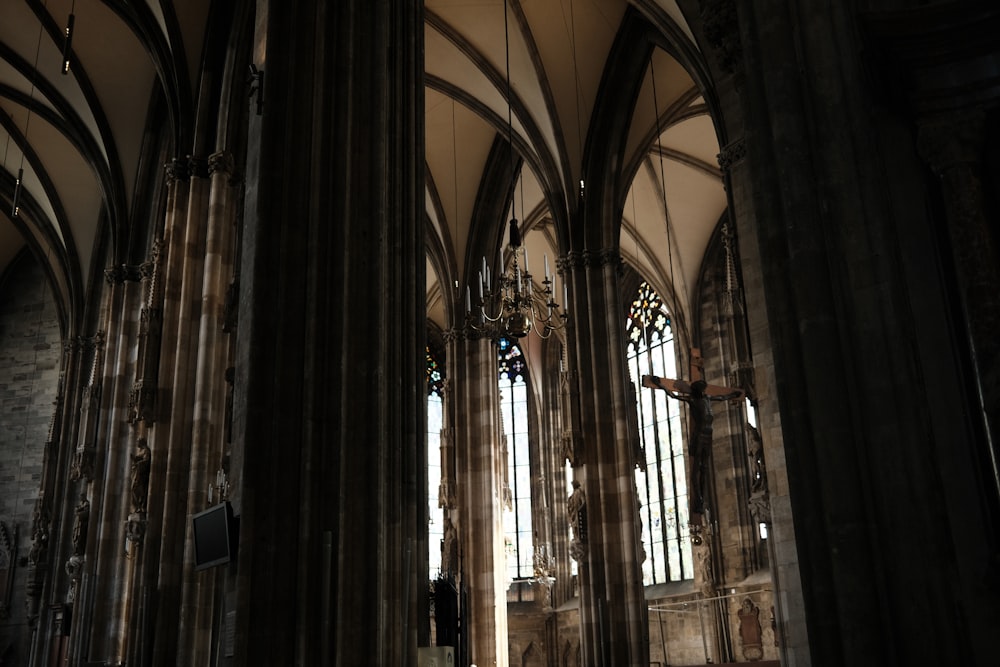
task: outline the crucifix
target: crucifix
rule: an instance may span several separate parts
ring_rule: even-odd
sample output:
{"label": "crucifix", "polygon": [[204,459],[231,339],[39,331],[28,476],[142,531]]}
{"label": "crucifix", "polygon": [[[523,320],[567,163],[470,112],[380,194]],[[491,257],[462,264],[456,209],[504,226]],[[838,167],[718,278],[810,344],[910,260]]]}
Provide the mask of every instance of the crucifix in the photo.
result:
{"label": "crucifix", "polygon": [[689,476],[689,518],[694,533],[700,528],[705,510],[705,476],[712,445],[713,425],[712,402],[734,400],[744,397],[742,389],[707,384],[703,378],[701,357],[699,348],[691,348],[691,382],[657,377],[653,375],[644,375],[641,382],[644,387],[663,390],[671,397],[688,405],[691,420],[688,441],[690,467]]}

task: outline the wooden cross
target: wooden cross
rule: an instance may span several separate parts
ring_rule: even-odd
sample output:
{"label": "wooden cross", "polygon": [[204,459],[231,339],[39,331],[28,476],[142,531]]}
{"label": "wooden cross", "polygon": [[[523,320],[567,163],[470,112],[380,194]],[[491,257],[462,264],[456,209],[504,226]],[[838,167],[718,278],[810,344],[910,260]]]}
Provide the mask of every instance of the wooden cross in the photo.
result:
{"label": "wooden cross", "polygon": [[663,390],[672,398],[688,404],[689,408],[690,424],[688,435],[689,465],[689,517],[693,535],[700,531],[705,510],[705,476],[712,445],[713,425],[711,402],[741,399],[745,394],[741,389],[707,384],[703,378],[701,354],[699,348],[691,348],[691,381],[662,378],[652,375],[644,375],[641,382],[644,387]]}

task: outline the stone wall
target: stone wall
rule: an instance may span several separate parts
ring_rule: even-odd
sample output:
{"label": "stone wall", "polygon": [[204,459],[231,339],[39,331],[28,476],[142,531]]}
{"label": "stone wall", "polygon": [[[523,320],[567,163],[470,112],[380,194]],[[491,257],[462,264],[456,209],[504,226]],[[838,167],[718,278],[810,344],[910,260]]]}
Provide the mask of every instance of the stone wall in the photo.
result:
{"label": "stone wall", "polygon": [[25,639],[27,635],[24,595],[26,569],[17,562],[26,557],[31,543],[31,519],[41,480],[44,453],[58,389],[61,351],[61,337],[56,305],[40,266],[30,255],[24,254],[12,264],[7,274],[0,278],[0,521],[3,525],[0,542],[0,663],[19,664],[27,659]]}

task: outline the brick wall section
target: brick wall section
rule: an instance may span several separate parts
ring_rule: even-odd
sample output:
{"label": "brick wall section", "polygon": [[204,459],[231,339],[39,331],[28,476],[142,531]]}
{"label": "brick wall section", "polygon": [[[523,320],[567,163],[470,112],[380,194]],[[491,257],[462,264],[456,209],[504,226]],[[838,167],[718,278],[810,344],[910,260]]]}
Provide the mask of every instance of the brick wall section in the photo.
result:
{"label": "brick wall section", "polygon": [[[30,545],[31,516],[41,480],[44,452],[57,393],[62,345],[56,305],[40,265],[26,253],[13,263],[0,283],[0,518],[11,537],[17,525],[17,558],[26,556]],[[16,638],[18,627],[24,623],[24,568],[15,565],[10,618],[0,624],[0,652]]]}

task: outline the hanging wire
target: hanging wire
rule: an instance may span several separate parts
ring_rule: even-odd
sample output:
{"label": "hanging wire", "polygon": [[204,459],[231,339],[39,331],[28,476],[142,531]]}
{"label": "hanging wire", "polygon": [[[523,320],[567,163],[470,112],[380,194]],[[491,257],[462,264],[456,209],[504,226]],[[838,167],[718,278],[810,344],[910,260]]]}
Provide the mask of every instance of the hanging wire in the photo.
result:
{"label": "hanging wire", "polygon": [[671,290],[676,293],[676,289],[672,251],[671,229],[666,192],[666,183],[663,162],[663,155],[660,144],[660,140],[662,133],[659,112],[653,54],[650,58],[650,72],[652,84],[653,101],[656,131],[655,143],[659,164],[661,193],[664,215],[668,253]]}
{"label": "hanging wire", "polygon": [[[28,108],[28,112],[25,127],[25,140],[27,143],[32,113],[33,96],[36,86],[36,81],[38,70],[38,64],[43,27],[40,21],[38,36],[36,44],[36,50],[34,62],[34,67],[32,72],[30,94],[29,93],[30,102]],[[21,160],[21,165],[23,168],[24,158],[24,151],[22,151]],[[47,0],[43,5],[43,8],[47,9]]]}
{"label": "hanging wire", "polygon": [[[453,156],[453,176],[454,180],[453,191],[453,216],[455,235],[454,241],[456,261],[458,260],[460,247],[459,234],[458,191],[456,122],[455,100],[452,96],[452,124]],[[457,274],[454,281],[455,288],[459,289],[459,282]],[[458,266],[456,270],[460,271],[462,267]]]}
{"label": "hanging wire", "polygon": [[[26,146],[27,145],[32,114],[33,95],[35,90],[43,25],[40,20],[34,63],[31,78],[31,84],[24,136]],[[22,188],[24,160],[26,151],[22,150],[12,203],[11,215],[14,217],[19,217],[19,201]],[[47,10],[47,0],[43,5],[43,9]]]}
{"label": "hanging wire", "polygon": [[[639,265],[639,239],[638,222],[636,209],[634,188],[631,188],[629,193],[631,201],[633,226],[634,230],[633,235],[635,250],[636,264]],[[649,344],[648,332],[646,324],[646,313],[644,308],[639,310],[640,322],[642,333],[643,345],[648,356]],[[638,382],[641,386],[641,377]],[[633,304],[636,302],[634,298]]]}
{"label": "hanging wire", "polygon": [[505,42],[506,94],[508,109],[508,137],[509,159],[511,171],[511,176],[509,197],[510,201],[512,218],[514,215],[514,196],[516,184],[514,172],[514,152],[512,134],[513,134],[512,123],[512,107],[510,67],[510,54],[509,37],[508,14],[508,1],[504,0],[504,30]]}

